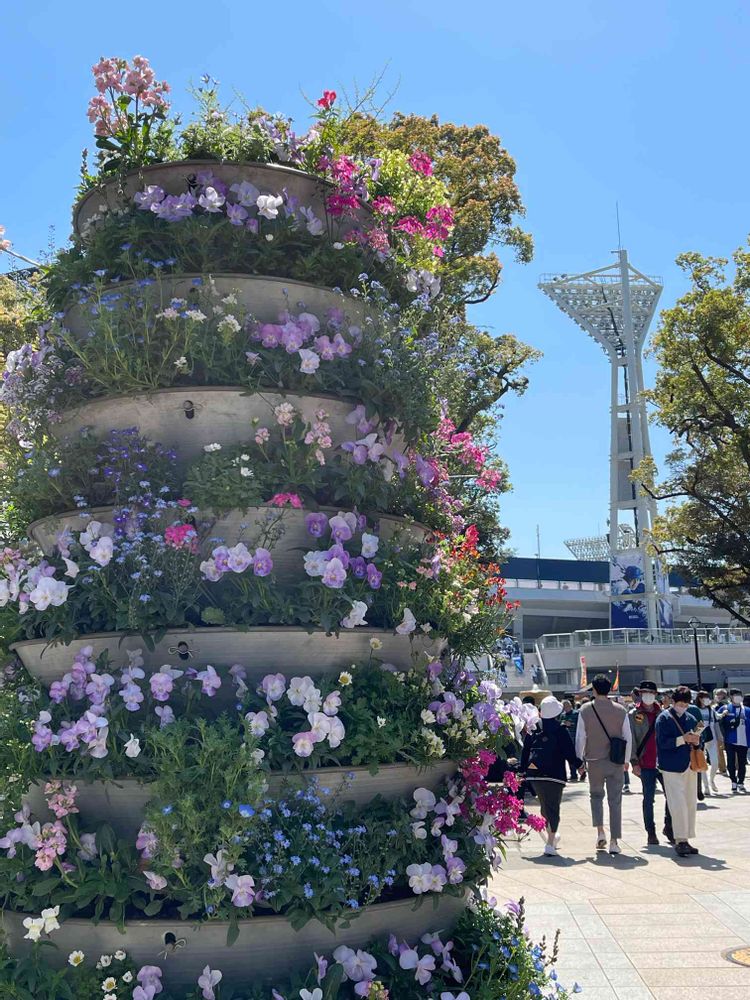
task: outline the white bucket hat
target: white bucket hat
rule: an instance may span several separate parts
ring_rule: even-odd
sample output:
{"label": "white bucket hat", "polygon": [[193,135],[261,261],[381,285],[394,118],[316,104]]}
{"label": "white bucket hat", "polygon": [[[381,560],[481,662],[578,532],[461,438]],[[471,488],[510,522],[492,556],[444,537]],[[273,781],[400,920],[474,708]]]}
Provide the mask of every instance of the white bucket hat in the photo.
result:
{"label": "white bucket hat", "polygon": [[542,719],[550,719],[555,718],[562,713],[564,709],[562,704],[555,696],[551,695],[546,697],[541,701],[540,708],[540,712]]}

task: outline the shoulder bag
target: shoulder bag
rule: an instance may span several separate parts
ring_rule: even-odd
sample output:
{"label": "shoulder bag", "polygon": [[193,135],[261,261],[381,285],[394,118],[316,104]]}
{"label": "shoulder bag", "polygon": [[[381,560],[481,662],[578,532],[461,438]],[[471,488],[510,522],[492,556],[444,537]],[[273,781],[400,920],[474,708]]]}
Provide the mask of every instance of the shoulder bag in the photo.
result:
{"label": "shoulder bag", "polygon": [[596,709],[595,703],[591,701],[592,709],[608,739],[610,744],[610,750],[609,761],[615,764],[624,765],[626,755],[627,741],[621,737],[613,737],[609,734]]}
{"label": "shoulder bag", "polygon": [[[702,749],[697,746],[690,746],[690,770],[697,772],[704,772],[708,770],[708,766],[705,753]],[[683,735],[687,735],[687,731],[682,726],[678,716],[673,712],[669,712]]]}

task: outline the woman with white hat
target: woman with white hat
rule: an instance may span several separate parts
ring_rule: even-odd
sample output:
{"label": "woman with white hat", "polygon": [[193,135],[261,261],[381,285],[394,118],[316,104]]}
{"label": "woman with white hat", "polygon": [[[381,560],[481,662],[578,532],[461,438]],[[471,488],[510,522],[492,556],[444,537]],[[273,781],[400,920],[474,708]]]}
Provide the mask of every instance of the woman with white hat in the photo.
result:
{"label": "woman with white hat", "polygon": [[519,769],[533,783],[540,802],[541,812],[547,823],[547,841],[544,848],[544,855],[556,856],[559,836],[560,807],[567,774],[566,763],[571,764],[571,771],[575,772],[583,763],[576,757],[574,745],[569,734],[559,721],[564,705],[552,695],[543,698],[539,707],[542,724],[526,735]]}

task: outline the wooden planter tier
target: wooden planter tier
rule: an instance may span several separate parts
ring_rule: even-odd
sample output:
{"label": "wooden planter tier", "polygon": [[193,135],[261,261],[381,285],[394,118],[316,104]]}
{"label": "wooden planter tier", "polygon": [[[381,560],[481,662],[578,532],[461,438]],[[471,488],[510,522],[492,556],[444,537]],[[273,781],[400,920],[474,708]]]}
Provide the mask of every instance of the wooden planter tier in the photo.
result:
{"label": "wooden planter tier", "polygon": [[168,163],[148,165],[130,172],[123,178],[104,181],[83,195],[73,208],[73,227],[79,235],[83,234],[91,223],[113,211],[135,208],[134,195],[150,185],[158,185],[169,195],[185,193],[195,175],[210,170],[215,177],[229,187],[233,184],[247,181],[255,185],[262,194],[280,195],[284,193],[297,200],[300,207],[311,208],[317,217],[326,225],[329,238],[342,238],[354,229],[370,229],[374,222],[370,209],[362,203],[352,214],[330,217],[326,205],[327,198],[337,190],[331,183],[299,170],[279,164],[246,162],[237,164],[223,163],[211,160],[185,160]]}
{"label": "wooden planter tier", "polygon": [[[221,674],[224,681],[222,691],[232,689],[226,668],[239,663],[246,668],[248,686],[258,683],[268,673],[280,672],[288,676],[303,674],[318,677],[368,660],[371,656],[402,669],[408,668],[414,656],[423,653],[433,657],[438,656],[444,647],[444,641],[416,633],[411,637],[380,629],[362,628],[341,631],[338,635],[292,626],[260,626],[243,630],[225,627],[168,630],[150,650],[141,636],[119,632],[93,633],[66,644],[49,645],[46,639],[15,642],[12,648],[30,673],[47,686],[61,678],[70,667],[77,652],[87,646],[92,648],[94,659],[106,650],[114,667],[125,663],[128,651],[142,650],[145,671],[154,672],[167,663],[179,668],[190,665],[200,668],[210,664]],[[377,640],[383,645],[373,653],[369,640]]]}
{"label": "wooden planter tier", "polygon": [[[59,439],[77,434],[85,427],[90,428],[95,436],[103,438],[110,430],[136,428],[144,438],[176,451],[180,465],[194,461],[204,453],[204,446],[217,443],[226,448],[252,441],[257,425],[275,427],[274,408],[283,403],[291,404],[306,422],[313,423],[318,410],[326,411],[333,445],[358,438],[355,426],[346,421],[358,402],[329,395],[271,392],[250,393],[242,387],[188,386],[156,390],[152,392],[102,397],[82,404],[64,413],[60,422],[50,426],[50,431]],[[405,441],[397,436],[393,442],[395,448],[403,449]]]}
{"label": "wooden planter tier", "polygon": [[[364,322],[367,311],[363,303],[349,296],[326,287],[282,278],[230,273],[199,274],[195,273],[162,275],[158,280],[158,286],[150,286],[153,293],[160,287],[162,307],[167,307],[173,298],[190,298],[194,288],[194,279],[200,278],[206,285],[211,279],[221,297],[234,293],[239,303],[261,323],[278,323],[280,312],[288,310],[293,314],[308,312],[316,316],[322,323],[331,309],[340,310],[351,325],[359,325]],[[66,309],[62,323],[64,327],[77,336],[85,336],[89,330],[86,305],[75,304]],[[100,295],[115,294],[127,297],[128,292],[139,287],[136,281],[123,281],[103,288]]]}
{"label": "wooden planter tier", "polygon": [[[196,516],[197,528],[204,537],[202,552],[206,554],[219,543],[217,539],[230,547],[242,540],[250,550],[262,545],[272,552],[275,579],[284,583],[299,580],[303,571],[304,553],[317,547],[317,540],[308,533],[305,526],[305,517],[312,511],[288,507],[280,508],[264,505],[229,512],[221,517],[212,517],[209,512]],[[47,556],[54,550],[59,533],[67,529],[82,530],[91,519],[111,525],[116,508],[110,506],[93,508],[84,514],[80,511],[67,511],[38,520],[29,526],[28,534],[42,549]],[[422,543],[428,531],[425,526],[401,517],[374,513],[371,520],[378,528],[379,537],[386,541],[399,534],[405,543]],[[323,507],[319,511],[330,517],[335,516],[341,508]],[[165,527],[174,520],[174,512],[164,521]],[[273,545],[268,539],[269,531],[272,538],[278,537]],[[356,555],[356,543],[350,547]]]}
{"label": "wooden planter tier", "polygon": [[[456,773],[456,761],[445,761],[422,768],[404,763],[381,765],[374,775],[365,767],[326,767],[291,773],[271,772],[268,776],[268,798],[275,800],[281,793],[287,781],[292,789],[317,781],[320,790],[328,789],[330,794],[323,799],[335,803],[352,802],[358,807],[365,806],[378,795],[389,802],[403,798],[412,801],[412,794],[416,788],[424,787],[436,792],[445,779]],[[128,778],[87,782],[69,779],[77,788],[76,802],[82,824],[86,827],[108,822],[122,839],[133,840],[143,821],[146,807],[152,796],[152,785]],[[54,819],[47,807],[43,792],[45,780],[40,780],[30,787],[24,798],[35,819],[48,820]]]}
{"label": "wooden planter tier", "polygon": [[[414,945],[424,933],[448,932],[467,905],[468,895],[435,895],[421,902],[410,899],[374,904],[353,915],[351,925],[330,930],[318,921],[310,921],[297,932],[283,916],[261,916],[239,922],[240,935],[231,947],[226,944],[228,923],[220,921],[196,923],[155,919],[129,921],[123,935],[112,922],[68,919],[50,937],[56,948],[45,949],[45,961],[56,967],[63,967],[71,951],[81,949],[88,958],[124,949],[137,965],[159,965],[163,971],[163,983],[166,988],[193,987],[206,965],[223,972],[222,986],[240,986],[261,981],[270,984],[295,972],[303,972],[315,965],[314,953],[329,956],[340,944],[359,949],[375,938],[391,934]],[[2,925],[10,952],[18,956],[30,953],[31,942],[24,939],[23,919],[26,914],[5,910],[2,915]]]}

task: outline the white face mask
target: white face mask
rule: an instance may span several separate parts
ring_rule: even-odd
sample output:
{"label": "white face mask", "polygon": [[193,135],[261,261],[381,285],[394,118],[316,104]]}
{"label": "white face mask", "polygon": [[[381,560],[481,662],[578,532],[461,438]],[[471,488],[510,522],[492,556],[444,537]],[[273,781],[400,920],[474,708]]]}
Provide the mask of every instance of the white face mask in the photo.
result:
{"label": "white face mask", "polygon": [[701,705],[704,707],[708,707],[710,704],[710,699],[708,698],[702,698],[701,701]]}
{"label": "white face mask", "polygon": [[738,706],[742,705],[742,697],[740,696],[735,695],[732,699],[734,705]]}
{"label": "white face mask", "polygon": [[643,693],[641,696],[642,703],[647,706],[650,706],[654,704],[656,700],[656,696],[652,693]]}
{"label": "white face mask", "polygon": [[687,710],[687,705],[684,703],[675,703],[673,706],[674,710],[678,716],[682,716]]}

